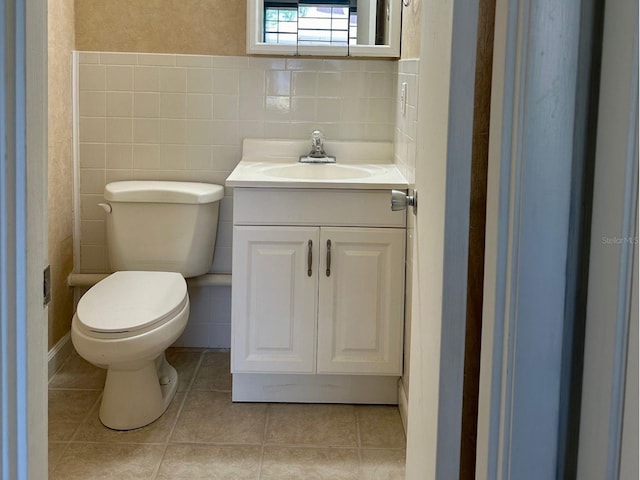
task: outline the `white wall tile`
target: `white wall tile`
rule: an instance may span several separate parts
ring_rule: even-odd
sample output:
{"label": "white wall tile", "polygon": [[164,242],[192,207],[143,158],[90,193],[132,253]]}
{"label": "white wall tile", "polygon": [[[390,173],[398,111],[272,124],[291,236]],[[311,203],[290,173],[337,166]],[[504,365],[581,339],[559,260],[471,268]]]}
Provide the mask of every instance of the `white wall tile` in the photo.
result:
{"label": "white wall tile", "polygon": [[80,200],[81,218],[84,220],[104,220],[106,215],[105,211],[101,208],[98,204],[104,201],[103,192],[99,194],[84,194],[80,191]]}
{"label": "white wall tile", "polygon": [[193,170],[210,170],[212,165],[212,147],[205,145],[189,145],[185,147],[186,169]]}
{"label": "white wall tile", "polygon": [[292,97],[291,100],[291,110],[290,108],[291,119],[298,122],[305,121],[314,121],[316,118],[316,99],[307,97]]}
{"label": "white wall tile", "polygon": [[168,170],[182,170],[186,169],[186,145],[181,145],[172,144],[170,145],[162,145],[160,152],[160,158],[158,168]]}
{"label": "white wall tile", "polygon": [[105,222],[101,220],[85,220],[81,222],[81,235],[84,241],[84,245],[105,245]]}
{"label": "white wall tile", "polygon": [[186,92],[186,69],[177,67],[170,68],[168,67],[161,67],[159,71],[160,89],[161,92]]}
{"label": "white wall tile", "polygon": [[226,56],[215,56],[212,58],[213,64],[214,69],[244,69],[249,68],[249,62],[250,58],[244,56],[240,57]]}
{"label": "white wall tile", "polygon": [[297,96],[315,96],[317,91],[317,83],[318,75],[316,71],[295,71],[291,73],[291,94]]}
{"label": "white wall tile", "polygon": [[133,96],[133,114],[135,117],[150,118],[158,118],[160,110],[160,94],[155,92],[135,92]]}
{"label": "white wall tile", "polygon": [[206,94],[188,94],[186,98],[186,118],[191,119],[209,120],[213,118],[213,99],[212,95]]}
{"label": "white wall tile", "polygon": [[239,71],[234,69],[214,69],[213,74],[213,92],[219,94],[224,94],[237,95],[239,92]]}
{"label": "white wall tile", "polygon": [[287,96],[265,96],[265,112],[264,117],[265,121],[278,121],[282,122],[288,120],[290,116],[290,108],[291,98]]}
{"label": "white wall tile", "polygon": [[138,54],[138,64],[143,65],[167,66],[171,66],[176,65],[176,56],[168,54]]}
{"label": "white wall tile", "polygon": [[213,120],[239,120],[239,101],[237,95],[227,95],[215,94],[213,97]]}
{"label": "white wall tile", "polygon": [[132,169],[111,169],[105,171],[105,176],[106,184],[113,182],[121,181],[134,180]]}
{"label": "white wall tile", "polygon": [[212,145],[237,145],[240,141],[238,123],[237,121],[215,121],[214,119],[212,127]]}
{"label": "white wall tile", "polygon": [[158,144],[160,139],[159,132],[159,118],[151,119],[135,118],[133,121],[133,142],[137,143]]}
{"label": "white wall tile", "polygon": [[95,90],[104,91],[106,86],[106,67],[102,65],[82,64],[79,67],[79,90]]}
{"label": "white wall tile", "polygon": [[124,92],[106,92],[106,114],[110,117],[131,117],[133,112],[133,94],[129,91]]}
{"label": "white wall tile", "polygon": [[79,114],[82,116],[89,116],[96,117],[105,116],[106,110],[106,95],[104,91],[79,91]]}
{"label": "white wall tile", "polygon": [[100,63],[110,65],[133,65],[138,63],[137,54],[133,53],[100,53]]}
{"label": "white wall tile", "polygon": [[186,70],[187,78],[187,92],[192,93],[211,93],[213,90],[213,72],[211,68],[190,68]]}
{"label": "white wall tile", "polygon": [[264,95],[265,81],[265,74],[264,70],[248,69],[239,71],[239,91],[244,95]]}
{"label": "white wall tile", "polygon": [[265,93],[268,95],[291,95],[291,72],[287,71],[267,71],[265,74]]}
{"label": "white wall tile", "polygon": [[[186,117],[186,94],[182,93],[161,93],[160,97],[159,114],[160,118],[167,118],[180,119]],[[174,142],[166,142],[170,144]]]}
{"label": "white wall tile", "polygon": [[241,95],[239,98],[239,119],[245,121],[249,121],[264,120],[265,116],[265,96]]}
{"label": "white wall tile", "polygon": [[80,117],[79,124],[79,138],[80,142],[89,142],[104,143],[106,138],[106,122],[105,118],[87,117]]}
{"label": "white wall tile", "polygon": [[205,55],[176,55],[176,66],[194,67],[211,68],[212,64],[212,57]]}
{"label": "white wall tile", "polygon": [[186,143],[192,145],[212,145],[212,137],[213,121],[205,120],[186,120]]}
{"label": "white wall tile", "polygon": [[131,143],[133,138],[132,123],[132,119],[128,118],[106,118],[106,143]]}
{"label": "white wall tile", "polygon": [[315,120],[319,122],[339,122],[341,117],[341,99],[327,98],[318,98],[316,104],[316,116]]}
{"label": "white wall tile", "polygon": [[134,169],[157,169],[158,167],[160,155],[159,153],[160,149],[159,145],[155,144],[134,144],[132,150],[133,154],[131,167]]}
{"label": "white wall tile", "polygon": [[97,52],[79,52],[78,59],[79,57],[79,63],[82,64],[95,64],[100,63],[100,54]]}
{"label": "white wall tile", "polygon": [[105,155],[106,145],[103,143],[80,143],[79,146],[80,168],[105,168]]}
{"label": "white wall tile", "polygon": [[339,72],[319,72],[317,80],[317,95],[321,97],[340,97],[342,88],[342,74]]}
{"label": "white wall tile", "polygon": [[133,161],[132,148],[131,144],[119,143],[109,143],[106,147],[106,169],[123,169],[132,168]]}
{"label": "white wall tile", "polygon": [[105,170],[99,169],[80,169],[80,194],[102,194],[105,186]]}
{"label": "white wall tile", "polygon": [[184,144],[186,141],[186,125],[184,120],[176,119],[172,119],[160,118],[160,144]]}
{"label": "white wall tile", "polygon": [[135,91],[158,92],[160,88],[160,79],[159,81],[160,71],[158,67],[146,66],[136,66],[134,69],[134,87]]}
{"label": "white wall tile", "polygon": [[106,87],[108,91],[131,91],[133,88],[133,66],[108,65],[106,73]]}
{"label": "white wall tile", "polygon": [[106,271],[108,268],[106,258],[106,251],[104,246],[88,245],[83,245],[80,250],[81,270],[88,273],[98,273]]}

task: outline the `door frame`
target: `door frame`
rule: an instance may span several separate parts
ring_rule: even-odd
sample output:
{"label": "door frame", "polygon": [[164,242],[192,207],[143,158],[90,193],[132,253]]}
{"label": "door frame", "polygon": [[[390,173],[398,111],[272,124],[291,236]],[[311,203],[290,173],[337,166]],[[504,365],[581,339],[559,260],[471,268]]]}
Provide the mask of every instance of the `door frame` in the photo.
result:
{"label": "door frame", "polygon": [[589,280],[586,316],[585,345],[577,477],[582,480],[638,478],[638,195],[638,3],[634,0],[619,0],[606,3],[604,20],[601,80],[595,168]]}
{"label": "door frame", "polygon": [[412,311],[407,436],[406,479],[411,480],[439,479],[446,480],[459,477],[467,294],[470,183],[473,129],[477,33],[479,0],[458,0],[436,1],[422,1],[418,118],[416,142],[416,185],[418,196],[414,236]]}
{"label": "door frame", "polygon": [[[578,74],[581,7],[588,2],[558,2],[554,0],[497,0],[490,138],[484,296],[476,478],[483,480],[557,478],[563,452],[561,444],[563,383],[563,349],[571,324],[564,317],[570,280],[569,252],[571,248],[571,158],[575,154],[576,136],[585,134],[576,129],[579,91]],[[637,4],[636,13],[628,15],[630,22],[636,23],[635,43],[637,47]],[[631,132],[629,125],[618,122],[612,128]],[[635,76],[635,113],[637,118],[637,80]],[[626,41],[632,45],[628,30]]]}
{"label": "door frame", "polygon": [[4,93],[0,98],[0,129],[7,155],[2,151],[0,182],[2,196],[0,222],[0,278],[1,362],[0,383],[2,419],[0,426],[1,437],[0,476],[22,480],[29,478],[47,478],[47,310],[43,303],[43,271],[47,261],[47,7],[44,0],[8,0],[3,3],[0,19],[7,33],[1,41],[0,66],[3,74],[0,83]]}

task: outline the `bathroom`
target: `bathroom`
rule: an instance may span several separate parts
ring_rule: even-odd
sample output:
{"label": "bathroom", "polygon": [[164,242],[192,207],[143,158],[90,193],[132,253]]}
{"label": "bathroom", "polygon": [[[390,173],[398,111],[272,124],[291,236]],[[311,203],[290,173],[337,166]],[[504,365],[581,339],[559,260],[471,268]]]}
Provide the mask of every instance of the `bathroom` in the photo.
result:
{"label": "bathroom", "polygon": [[[576,184],[571,159],[583,161],[570,127],[586,115],[580,108],[591,83],[602,76],[602,90],[620,96],[622,109],[600,104],[607,124],[637,140],[637,130],[623,114],[635,104],[618,81],[638,83],[625,69],[638,46],[624,38],[637,33],[637,3],[630,1],[603,12],[589,2],[540,2],[530,11],[514,0],[482,1],[461,9],[461,3],[402,0],[402,47],[397,58],[340,59],[314,56],[246,55],[247,7],[243,2],[174,2],[169,5],[130,5],[126,2],[9,0],[5,3],[6,25],[2,86],[6,122],[0,124],[10,155],[2,155],[2,190],[0,287],[2,291],[0,371],[2,422],[2,473],[9,478],[66,478],[208,478],[220,475],[253,478],[459,478],[493,478],[503,454],[517,478],[548,478],[569,459],[558,428],[566,421],[562,359],[565,352],[562,317],[572,285],[565,275],[564,261],[538,262],[539,257],[564,259],[573,246],[555,225],[584,227],[579,219],[565,219]],[[404,295],[404,365],[395,400],[386,405],[319,405],[314,415],[300,405],[247,403],[231,404],[229,362],[232,266],[236,188],[226,188],[222,194],[216,253],[208,273],[188,282],[193,321],[166,355],[180,373],[178,391],[167,411],[148,427],[121,432],[105,429],[97,418],[106,373],[82,360],[73,350],[70,328],[80,297],[107,274],[105,185],[122,179],[179,180],[224,185],[244,153],[243,138],[289,138],[310,145],[310,130],[318,128],[326,134],[328,152],[341,141],[387,141],[394,165],[420,193],[416,218],[407,210]],[[619,369],[600,374],[601,361],[613,354],[626,365],[626,352],[597,335],[583,372],[593,393],[620,399],[633,378]],[[618,438],[616,449],[601,447],[607,435],[580,436],[580,466],[596,478],[611,452],[623,468],[637,468],[637,438]],[[591,277],[602,286],[619,279],[638,246],[627,215],[634,197],[626,194],[624,205],[602,210],[607,221],[622,221],[613,239],[635,239],[606,247],[621,259],[619,270]],[[597,53],[599,42],[590,37],[604,23],[604,58],[611,68],[589,69],[596,56],[582,55],[585,38]],[[637,291],[619,284],[617,292],[636,317],[616,320],[637,333]],[[502,304],[485,301],[505,285],[522,300],[501,318]],[[615,199],[606,180],[625,168],[596,171],[596,194]],[[637,152],[604,150],[606,161],[637,165]],[[529,262],[514,276],[502,269],[503,261]],[[477,401],[481,318],[483,324],[480,397]],[[603,415],[593,410],[581,420],[600,425]],[[487,256],[480,248],[487,204]],[[228,424],[254,440],[228,438]],[[300,446],[314,433],[334,440]],[[499,359],[501,341],[519,354]],[[500,403],[504,387],[514,395],[507,409]],[[627,191],[631,183],[615,176],[616,191]],[[527,142],[538,129],[547,133],[544,142]],[[516,248],[507,252],[500,240],[504,232]],[[487,173],[489,199],[485,203],[481,186]],[[582,29],[582,18],[595,19],[595,27]],[[606,432],[620,435],[621,419]],[[593,221],[602,228],[604,217],[595,211]],[[546,288],[545,302],[539,302],[538,286]],[[499,149],[509,144],[517,159]],[[598,304],[610,308],[615,303],[608,298]],[[512,211],[511,197],[524,208]],[[628,404],[637,406],[637,387]],[[529,228],[535,235],[512,236]],[[623,409],[625,424],[634,409]],[[191,428],[179,419],[188,412]],[[489,102],[493,107],[489,139]],[[592,259],[606,252],[594,248]],[[596,137],[609,134],[603,125]],[[606,388],[612,377],[617,389]]]}
{"label": "bathroom", "polygon": [[[322,412],[270,409],[268,413],[272,446],[306,443],[343,448],[338,456],[322,460],[316,456],[296,458],[296,451],[273,450],[286,458],[261,457],[260,434],[230,435],[203,432],[226,428],[212,419],[198,428],[193,418],[215,416],[197,408],[198,401],[211,404],[237,423],[254,419],[264,430],[266,411],[258,404],[241,411],[242,419],[225,403],[230,387],[228,350],[231,344],[231,273],[233,218],[232,189],[227,188],[221,201],[214,259],[209,273],[189,283],[190,314],[186,328],[167,355],[180,374],[178,393],[166,413],[149,427],[112,435],[96,419],[104,374],[77,355],[70,340],[70,322],[79,298],[109,270],[105,241],[104,187],[107,183],[125,180],[195,181],[223,185],[241,157],[244,137],[310,139],[311,130],[320,129],[329,142],[344,140],[396,142],[390,163],[396,163],[408,180],[413,176],[419,47],[420,0],[414,0],[403,10],[401,59],[246,55],[246,2],[177,2],[163,6],[85,1],[49,2],[49,92],[60,92],[49,96],[49,257],[52,279],[52,301],[49,307],[49,466],[51,478],[78,478],[107,471],[126,479],[132,474],[126,468],[142,468],[150,478],[197,478],[204,473],[254,478],[259,467],[264,478],[284,478],[273,468],[291,468],[295,479],[295,468],[317,468],[322,478],[322,462],[336,462],[337,478],[376,478],[404,477],[405,435],[397,406],[358,407],[328,404]],[[316,433],[321,440],[305,440],[275,428],[282,419],[314,429],[319,421],[327,426]],[[406,114],[400,114],[397,84],[407,83]],[[96,459],[80,468],[76,459],[89,456]],[[130,458],[110,466],[107,459]],[[164,453],[163,465],[157,460],[158,451]],[[231,449],[228,443],[250,444]],[[94,442],[103,442],[100,455]]]}

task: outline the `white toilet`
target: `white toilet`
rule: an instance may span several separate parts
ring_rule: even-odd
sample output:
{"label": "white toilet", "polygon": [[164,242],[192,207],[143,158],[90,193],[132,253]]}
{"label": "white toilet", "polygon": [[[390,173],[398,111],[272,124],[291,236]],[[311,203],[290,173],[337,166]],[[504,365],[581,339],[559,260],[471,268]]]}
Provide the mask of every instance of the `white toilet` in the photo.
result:
{"label": "white toilet", "polygon": [[165,351],[183,332],[189,316],[189,301],[185,278],[205,274],[211,266],[215,243],[220,201],[225,193],[222,186],[202,183],[147,181],[112,182],[105,187],[104,196],[107,203],[100,205],[108,212],[106,224],[108,254],[113,273],[88,290],[80,300],[72,322],[71,337],[76,350],[85,360],[108,370],[99,417],[105,426],[118,430],[135,429],[151,423],[163,414],[175,394],[178,384],[177,371],[165,360]]}

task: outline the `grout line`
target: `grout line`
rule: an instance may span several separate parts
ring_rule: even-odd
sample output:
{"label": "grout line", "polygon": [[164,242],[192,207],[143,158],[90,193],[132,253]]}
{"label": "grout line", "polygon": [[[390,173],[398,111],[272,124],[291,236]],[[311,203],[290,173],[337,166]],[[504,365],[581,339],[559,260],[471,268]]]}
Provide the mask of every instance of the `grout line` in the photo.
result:
{"label": "grout line", "polygon": [[[163,441],[164,450],[160,459],[152,475],[151,479],[157,479],[163,462],[165,458],[167,450],[183,409],[187,398],[195,381],[201,366],[205,352],[203,349],[200,353],[198,361],[191,379],[184,392],[183,397],[176,413],[176,416],[164,442]],[[176,394],[183,392],[176,392]]]}
{"label": "grout line", "polygon": [[262,469],[264,461],[264,456],[267,439],[267,434],[269,423],[270,416],[271,404],[267,403],[265,418],[265,424],[264,428],[262,444],[261,449],[261,453],[258,468],[258,480],[262,477]]}
{"label": "grout line", "polygon": [[49,474],[53,474],[54,473],[62,458],[63,458],[70,446],[71,441],[66,441],[68,442],[48,442],[48,446],[52,443],[64,443],[64,446],[57,459],[53,464],[51,462],[49,458],[48,462],[48,468]]}
{"label": "grout line", "polygon": [[[77,426],[70,438],[69,443],[73,442],[76,443],[75,440],[82,426],[87,422],[90,417],[92,412],[95,410],[102,400],[103,395],[102,390],[97,398],[88,410],[87,412]],[[81,442],[76,442],[79,443]]]}
{"label": "grout line", "polygon": [[356,424],[356,440],[358,456],[359,464],[359,475],[362,476],[363,465],[362,456],[362,443],[360,427],[360,418],[358,414],[358,407],[354,405],[354,412]]}

